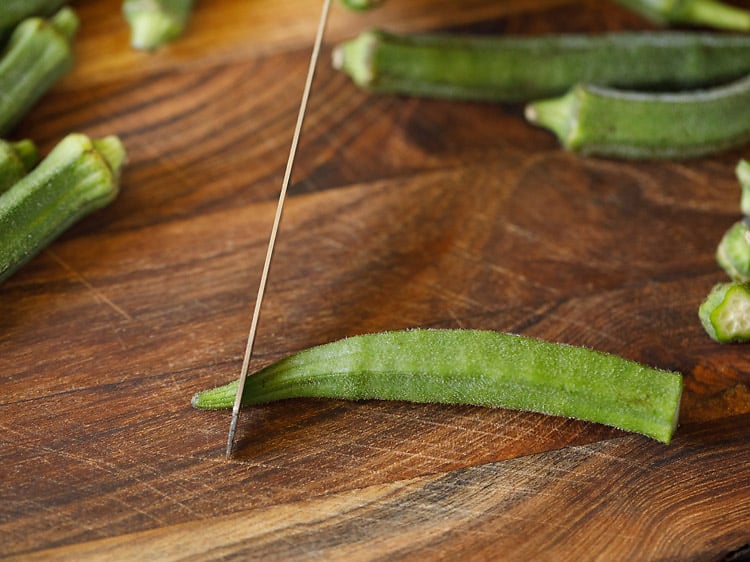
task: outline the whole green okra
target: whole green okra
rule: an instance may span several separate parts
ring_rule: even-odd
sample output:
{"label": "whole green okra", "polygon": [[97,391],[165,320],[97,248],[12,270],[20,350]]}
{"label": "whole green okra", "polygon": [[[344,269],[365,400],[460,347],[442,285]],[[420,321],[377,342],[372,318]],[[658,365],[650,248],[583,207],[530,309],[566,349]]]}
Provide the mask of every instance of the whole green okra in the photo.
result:
{"label": "whole green okra", "polygon": [[750,12],[717,0],[615,0],[620,4],[629,9],[640,14],[651,21],[661,25],[675,24],[712,27],[718,29],[738,31],[750,31]]}
{"label": "whole green okra", "polygon": [[[341,399],[377,399],[435,403],[468,404],[532,411],[592,421],[647,435],[668,444],[677,425],[683,378],[679,374],[650,368],[622,358],[584,348],[546,342],[522,336],[486,331],[464,330],[407,330],[357,336],[311,348],[288,357],[261,370],[247,378],[242,398],[243,406],[297,397],[321,397]],[[195,408],[212,409],[232,407],[237,387],[236,382],[196,394],[191,402]]]}
{"label": "whole green okra", "polygon": [[87,214],[106,205],[114,199],[118,193],[120,170],[126,156],[124,147],[117,137],[111,136],[96,140],[80,134],[71,134],[64,138],[36,168],[0,196],[0,284],[70,226]]}
{"label": "whole green okra", "polygon": [[192,11],[194,0],[124,0],[122,6],[123,13],[131,29],[131,47],[142,50],[152,50],[172,41],[183,34],[186,27]]}
{"label": "whole green okra", "polygon": [[8,33],[19,23],[27,18],[35,16],[50,16],[62,7],[69,0],[3,0],[0,3],[0,37],[4,37]]}
{"label": "whole green okra", "polygon": [[662,90],[677,90],[718,85],[750,74],[750,36],[691,32],[626,32],[591,35],[581,34],[562,34],[542,36],[516,36],[482,37],[448,34],[396,34],[372,30],[340,45],[334,51],[333,64],[351,77],[356,84],[371,91],[459,99],[511,102],[526,101],[563,94],[578,83],[589,83],[629,89]]}
{"label": "whole green okra", "polygon": [[34,143],[30,140],[24,140],[17,142],[11,142],[4,140],[0,140],[0,194],[2,194],[20,180],[35,166],[39,159],[39,153]]}
{"label": "whole green okra", "polygon": [[708,155],[739,146],[750,140],[750,75],[744,78],[723,86],[697,91],[660,94],[629,92],[589,85],[578,85],[562,97],[533,102],[526,106],[526,117],[530,122],[552,130],[566,149],[588,155],[643,159],[660,158],[680,159]]}
{"label": "whole green okra", "polygon": [[48,20],[37,18],[30,18],[25,20],[14,29],[0,61],[0,135],[6,134],[45,93],[55,82],[72,68],[74,60],[71,42],[78,28],[78,18],[70,8],[64,8]]}

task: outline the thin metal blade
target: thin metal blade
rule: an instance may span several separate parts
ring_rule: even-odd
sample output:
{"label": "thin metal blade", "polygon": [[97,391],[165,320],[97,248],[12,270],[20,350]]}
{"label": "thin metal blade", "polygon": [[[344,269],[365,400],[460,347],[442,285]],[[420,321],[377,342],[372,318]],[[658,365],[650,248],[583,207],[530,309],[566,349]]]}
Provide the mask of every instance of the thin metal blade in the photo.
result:
{"label": "thin metal blade", "polygon": [[245,382],[248,374],[248,368],[254,345],[262,302],[264,297],[269,272],[287,193],[290,181],[313,80],[331,5],[331,0],[324,0],[322,11],[314,43],[306,80],[293,137],[289,156],[278,202],[256,300],[242,366],[236,395],[233,408],[227,443],[226,454],[227,458],[231,457],[234,447],[234,441]]}

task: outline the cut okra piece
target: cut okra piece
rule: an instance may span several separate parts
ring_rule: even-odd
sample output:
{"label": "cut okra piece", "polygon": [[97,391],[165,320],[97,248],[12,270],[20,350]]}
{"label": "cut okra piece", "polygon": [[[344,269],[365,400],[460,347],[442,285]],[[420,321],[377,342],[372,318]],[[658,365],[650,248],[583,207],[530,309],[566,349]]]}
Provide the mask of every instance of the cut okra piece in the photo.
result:
{"label": "cut okra piece", "polygon": [[87,214],[110,203],[118,194],[120,171],[126,157],[125,149],[117,137],[111,136],[94,141],[82,134],[71,134],[64,138],[36,168],[0,196],[0,284],[70,226]]}
{"label": "cut okra piece", "polygon": [[745,342],[750,340],[750,285],[738,282],[716,284],[699,309],[699,317],[704,328],[709,336],[718,343]]}
{"label": "cut okra piece", "polygon": [[731,226],[722,238],[718,246],[716,253],[716,259],[719,265],[722,267],[732,280],[740,282],[746,282],[750,281],[750,231],[744,220],[736,222],[732,227]]}
{"label": "cut okra piece", "polygon": [[355,84],[370,91],[442,98],[506,102],[528,101],[563,94],[576,84],[587,83],[629,89],[660,90],[679,90],[723,84],[750,74],[750,36],[689,32],[626,32],[591,35],[579,34],[560,34],[536,37],[516,36],[469,36],[457,34],[395,34],[372,29],[336,47],[333,56],[333,65],[350,76]]}
{"label": "cut okra piece", "polygon": [[659,25],[666,25],[673,24],[712,27],[718,29],[738,31],[750,31],[750,12],[723,2],[714,0],[615,0],[621,5],[641,15],[647,19]]}
{"label": "cut okra piece", "polygon": [[20,22],[29,17],[40,16],[46,17],[51,15],[61,8],[69,0],[3,0],[0,3],[0,36],[11,31]]}
{"label": "cut okra piece", "polygon": [[186,27],[192,11],[194,0],[124,0],[122,7],[124,15],[131,29],[131,46],[136,49],[143,50],[153,50],[173,40],[182,35]]}
{"label": "cut okra piece", "polygon": [[39,153],[34,143],[30,140],[24,140],[17,142],[9,142],[4,140],[0,140],[0,195],[6,191],[25,176],[36,164],[39,159]]}
{"label": "cut okra piece", "polygon": [[552,130],[566,149],[586,155],[647,159],[658,158],[680,159],[708,155],[739,146],[750,140],[750,75],[728,84],[703,90],[673,93],[650,93],[626,91],[589,85],[578,85],[562,97],[537,101],[526,105],[527,121]]}
{"label": "cut okra piece", "polygon": [[746,217],[750,217],[750,163],[746,160],[741,160],[736,167],[736,176],[740,184],[741,190],[741,211]]}
{"label": "cut okra piece", "polygon": [[67,73],[73,66],[74,58],[71,42],[77,30],[79,22],[74,12],[68,8],[64,8],[49,20],[38,18],[28,18],[18,25],[12,34],[0,61],[0,135],[7,133],[60,77]]}

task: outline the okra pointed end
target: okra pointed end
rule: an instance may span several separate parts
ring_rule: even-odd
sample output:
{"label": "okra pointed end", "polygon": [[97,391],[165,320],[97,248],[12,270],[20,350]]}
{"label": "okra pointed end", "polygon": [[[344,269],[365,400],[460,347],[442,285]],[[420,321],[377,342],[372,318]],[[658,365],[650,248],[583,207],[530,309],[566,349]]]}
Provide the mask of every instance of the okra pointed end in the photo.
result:
{"label": "okra pointed end", "polygon": [[238,386],[238,381],[236,380],[225,385],[196,393],[191,400],[192,407],[203,410],[222,409],[230,408],[234,402]]}
{"label": "okra pointed end", "polygon": [[743,283],[733,282],[717,284],[712,290],[699,308],[699,317],[704,328],[711,339],[719,343],[743,342],[750,341],[750,285]]}
{"label": "okra pointed end", "polygon": [[578,88],[573,88],[572,90],[560,97],[541,100],[529,103],[525,109],[525,117],[530,123],[550,130],[557,136],[562,145],[569,149],[575,149],[576,145],[579,102]]}
{"label": "okra pointed end", "polygon": [[374,63],[374,56],[380,38],[377,31],[369,31],[360,34],[357,38],[339,45],[333,50],[332,64],[337,70],[341,70],[350,76],[356,85],[363,87],[370,86],[376,79]]}

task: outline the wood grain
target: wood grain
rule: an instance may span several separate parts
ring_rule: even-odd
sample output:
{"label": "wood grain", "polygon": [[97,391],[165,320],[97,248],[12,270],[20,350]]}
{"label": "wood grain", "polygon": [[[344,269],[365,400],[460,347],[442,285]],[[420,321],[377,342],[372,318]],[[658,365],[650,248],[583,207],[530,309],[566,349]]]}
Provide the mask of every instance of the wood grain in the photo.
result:
{"label": "wood grain", "polygon": [[[172,560],[196,559],[329,560],[378,560],[449,559],[486,560],[502,554],[502,560],[609,560],[616,551],[619,559],[642,559],[646,542],[652,559],[718,560],[744,545],[750,513],[750,491],[744,483],[750,476],[750,459],[747,450],[749,415],[691,427],[669,447],[655,447],[636,438],[626,437],[428,476],[391,482],[262,509],[251,509],[223,517],[40,552],[22,559],[32,561],[63,559]],[[702,469],[708,462],[716,467],[709,473]],[[716,462],[717,456],[735,462]]]}
{"label": "wood grain", "polygon": [[[132,52],[116,0],[76,1],[82,23],[77,68],[31,112],[13,135],[35,138],[46,151],[68,131],[121,135],[130,153],[120,196],[113,204],[78,224],[0,288],[0,556],[30,559],[134,558],[130,545],[142,544],[168,559],[184,551],[195,558],[432,557],[487,559],[502,555],[544,559],[619,558],[712,560],[749,541],[747,488],[750,361],[743,346],[720,346],[708,340],[697,319],[697,307],[714,283],[724,279],[713,255],[721,235],[738,217],[739,190],[732,169],[747,149],[689,162],[627,162],[578,158],[561,152],[552,136],[524,124],[521,107],[367,95],[324,63],[319,67],[261,321],[253,368],[311,345],[358,333],[419,326],[495,329],[596,348],[686,375],[680,427],[673,448],[594,424],[502,410],[374,402],[292,401],[247,410],[240,419],[238,456],[229,463],[223,459],[228,413],[192,411],[188,401],[195,391],[236,378],[296,112],[318,7],[311,1],[221,0],[200,3],[186,38],[153,56]],[[521,2],[392,0],[382,10],[357,16],[336,8],[325,48],[367,26],[517,33],[648,28],[641,20],[610,3],[558,1]]]}

